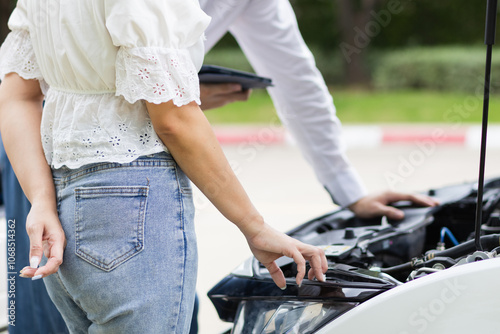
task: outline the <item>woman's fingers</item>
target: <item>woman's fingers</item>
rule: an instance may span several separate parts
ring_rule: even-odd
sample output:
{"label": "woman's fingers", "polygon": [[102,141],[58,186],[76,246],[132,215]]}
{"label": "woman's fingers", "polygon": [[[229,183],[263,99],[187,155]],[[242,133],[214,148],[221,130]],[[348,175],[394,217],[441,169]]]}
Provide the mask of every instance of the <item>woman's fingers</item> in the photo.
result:
{"label": "woman's fingers", "polygon": [[37,269],[32,268],[29,266],[25,267],[20,271],[20,276],[24,278],[30,278],[34,277],[34,275]]}
{"label": "woman's fingers", "polygon": [[40,224],[33,224],[29,223],[27,226],[27,231],[30,242],[30,251],[29,255],[30,261],[30,268],[38,268],[39,265],[42,258],[43,252],[43,244],[42,240],[43,236],[43,226]]}
{"label": "woman's fingers", "polygon": [[296,284],[300,286],[302,283],[306,273],[306,263],[308,260],[311,267],[307,277],[311,280],[316,277],[320,282],[325,280],[324,274],[328,268],[327,260],[323,250],[318,247],[306,244],[299,241],[273,229],[267,226],[252,238],[248,239],[250,247],[256,259],[262,263],[268,270],[275,283],[281,288],[287,284],[282,271],[274,261],[282,256],[286,256],[293,259],[297,266]]}
{"label": "woman's fingers", "polygon": [[306,261],[300,251],[297,249],[294,253],[292,257],[297,266],[297,269],[296,282],[299,287],[302,285],[303,278],[305,277],[306,269]]}
{"label": "woman's fingers", "polygon": [[304,258],[308,260],[311,268],[308,273],[308,279],[311,280],[315,278],[319,281],[325,281],[324,274],[328,268],[327,260],[323,250],[318,247],[306,244],[300,243],[299,247]]}
{"label": "woman's fingers", "polygon": [[[65,241],[64,237],[59,237],[58,241],[51,242],[47,243],[50,245],[46,249],[46,255],[48,255],[48,261],[44,266],[38,267],[40,260],[32,260],[30,265],[22,269],[19,276],[26,278],[38,279],[44,277],[46,277],[58,271],[59,267],[62,263],[64,249],[65,245]],[[34,265],[36,261],[36,267]]]}
{"label": "woman's fingers", "polygon": [[273,262],[268,264],[264,264],[264,265],[270,273],[271,277],[275,283],[280,289],[284,290],[286,287],[286,280],[282,271],[280,267],[273,261]]}
{"label": "woman's fingers", "polygon": [[309,261],[311,268],[308,274],[308,278],[311,280],[315,278],[319,281],[324,282],[325,280],[325,274],[328,269],[328,264],[323,250],[319,248],[315,248],[315,253],[311,256]]}
{"label": "woman's fingers", "polygon": [[63,254],[65,245],[65,241],[64,236],[58,236],[56,240],[49,242],[48,252],[49,254],[47,263],[43,266],[38,269],[35,274],[35,277],[42,276],[40,277],[45,277],[57,272],[63,260]]}
{"label": "woman's fingers", "polygon": [[294,261],[297,265],[297,271],[296,282],[300,287],[306,272],[306,260],[309,261],[310,267],[311,267],[308,274],[308,279],[311,280],[315,278],[321,282],[325,281],[325,277],[324,273],[327,271],[328,267],[327,260],[323,250],[317,247],[305,244],[299,242],[296,249],[292,257]]}
{"label": "woman's fingers", "polygon": [[[57,215],[44,208],[32,207],[27,220],[27,231],[30,241],[30,270],[25,270],[21,273],[23,277],[30,277],[37,279],[48,276],[56,272],[61,264],[63,259],[63,255],[66,241],[64,232],[61,226]],[[43,254],[49,259],[44,266],[39,267]]]}

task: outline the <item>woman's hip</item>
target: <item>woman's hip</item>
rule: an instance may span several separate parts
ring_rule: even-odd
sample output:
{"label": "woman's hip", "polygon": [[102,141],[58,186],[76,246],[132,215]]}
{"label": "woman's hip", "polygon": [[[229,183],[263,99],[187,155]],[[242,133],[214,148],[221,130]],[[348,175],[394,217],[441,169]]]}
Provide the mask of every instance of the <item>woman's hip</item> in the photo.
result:
{"label": "woman's hip", "polygon": [[[190,182],[171,157],[167,153],[142,157],[128,164],[105,163],[88,165],[76,170],[62,169],[53,171],[57,191],[59,215],[68,241],[59,275],[61,284],[74,301],[89,314],[89,319],[95,322],[106,322],[116,308],[127,309],[131,312],[162,312],[148,304],[154,301],[162,308],[176,307],[179,311],[171,314],[180,316],[185,297],[191,298],[186,289],[195,289],[197,259],[194,226],[194,210]],[[103,304],[94,302],[97,295]],[[149,300],[145,305],[141,300]]]}

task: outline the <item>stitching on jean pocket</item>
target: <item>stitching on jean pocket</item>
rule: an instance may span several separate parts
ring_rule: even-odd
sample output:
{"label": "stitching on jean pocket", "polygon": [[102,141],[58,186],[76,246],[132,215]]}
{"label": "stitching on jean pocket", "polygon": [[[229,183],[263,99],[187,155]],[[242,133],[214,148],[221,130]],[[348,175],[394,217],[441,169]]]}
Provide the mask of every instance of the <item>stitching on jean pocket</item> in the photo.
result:
{"label": "stitching on jean pocket", "polygon": [[180,189],[183,195],[192,195],[193,193],[191,185],[191,181],[189,179],[180,168],[177,165],[175,169],[177,181]]}
{"label": "stitching on jean pocket", "polygon": [[144,247],[144,232],[145,212],[149,187],[139,186],[128,186],[124,187],[83,187],[75,189],[76,210],[75,215],[75,229],[76,255],[91,264],[105,271],[110,271],[142,251]]}

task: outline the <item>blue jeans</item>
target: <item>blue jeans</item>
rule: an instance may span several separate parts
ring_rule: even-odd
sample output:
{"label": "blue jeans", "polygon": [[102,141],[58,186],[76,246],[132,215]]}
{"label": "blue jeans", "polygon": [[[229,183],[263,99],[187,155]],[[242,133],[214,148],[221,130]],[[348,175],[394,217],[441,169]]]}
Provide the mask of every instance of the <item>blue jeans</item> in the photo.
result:
{"label": "blue jeans", "polygon": [[194,304],[197,269],[197,255],[194,225],[194,207],[190,182],[168,153],[160,153],[154,155],[142,157],[128,164],[108,163],[91,164],[78,169],[61,168],[53,171],[57,194],[59,215],[67,240],[63,263],[57,273],[44,279],[50,295],[60,311],[72,333],[156,333],[181,334],[188,333]]}
{"label": "blue jeans", "polygon": [[199,303],[199,299],[197,293],[195,296],[195,301],[194,305],[193,312],[190,329],[189,334],[197,334],[199,329],[198,326],[198,321]]}
{"label": "blue jeans", "polygon": [[[9,334],[22,334],[26,333],[39,334],[64,334],[69,333],[61,316],[49,297],[42,280],[34,281],[14,275],[9,275],[14,285],[9,285],[9,289],[15,290],[15,293],[9,293],[9,317]],[[5,214],[10,227],[7,235],[15,235],[15,256],[14,261],[9,260],[7,272],[18,272],[29,264],[29,250],[30,244],[25,225],[27,216],[31,207],[21,188],[13,171],[2,144],[0,140],[0,165],[2,185],[2,191],[5,207]]]}

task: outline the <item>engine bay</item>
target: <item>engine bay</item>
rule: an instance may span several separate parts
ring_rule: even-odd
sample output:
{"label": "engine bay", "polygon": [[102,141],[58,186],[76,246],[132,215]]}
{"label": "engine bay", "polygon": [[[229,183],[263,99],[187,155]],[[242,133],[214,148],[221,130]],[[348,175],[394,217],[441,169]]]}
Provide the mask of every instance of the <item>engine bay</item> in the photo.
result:
{"label": "engine bay", "polygon": [[328,269],[325,282],[304,280],[300,287],[295,284],[296,264],[290,258],[282,258],[277,261],[287,278],[287,288],[283,291],[276,287],[265,267],[252,257],[210,290],[209,295],[222,320],[246,325],[238,331],[233,329],[233,333],[254,333],[244,328],[255,328],[255,322],[249,320],[254,312],[261,314],[263,309],[275,310],[283,308],[303,307],[304,302],[311,307],[320,303],[322,312],[330,316],[320,317],[327,322],[373,297],[407,282],[459,265],[497,257],[500,252],[500,178],[487,180],[484,186],[481,229],[481,244],[484,250],[478,251],[474,240],[477,188],[476,183],[467,183],[429,190],[425,193],[439,200],[440,205],[433,207],[418,207],[404,201],[392,204],[405,212],[405,218],[397,221],[383,217],[375,219],[360,219],[347,209],[340,209],[305,223],[292,230],[288,234],[304,242],[322,247],[328,259]]}

